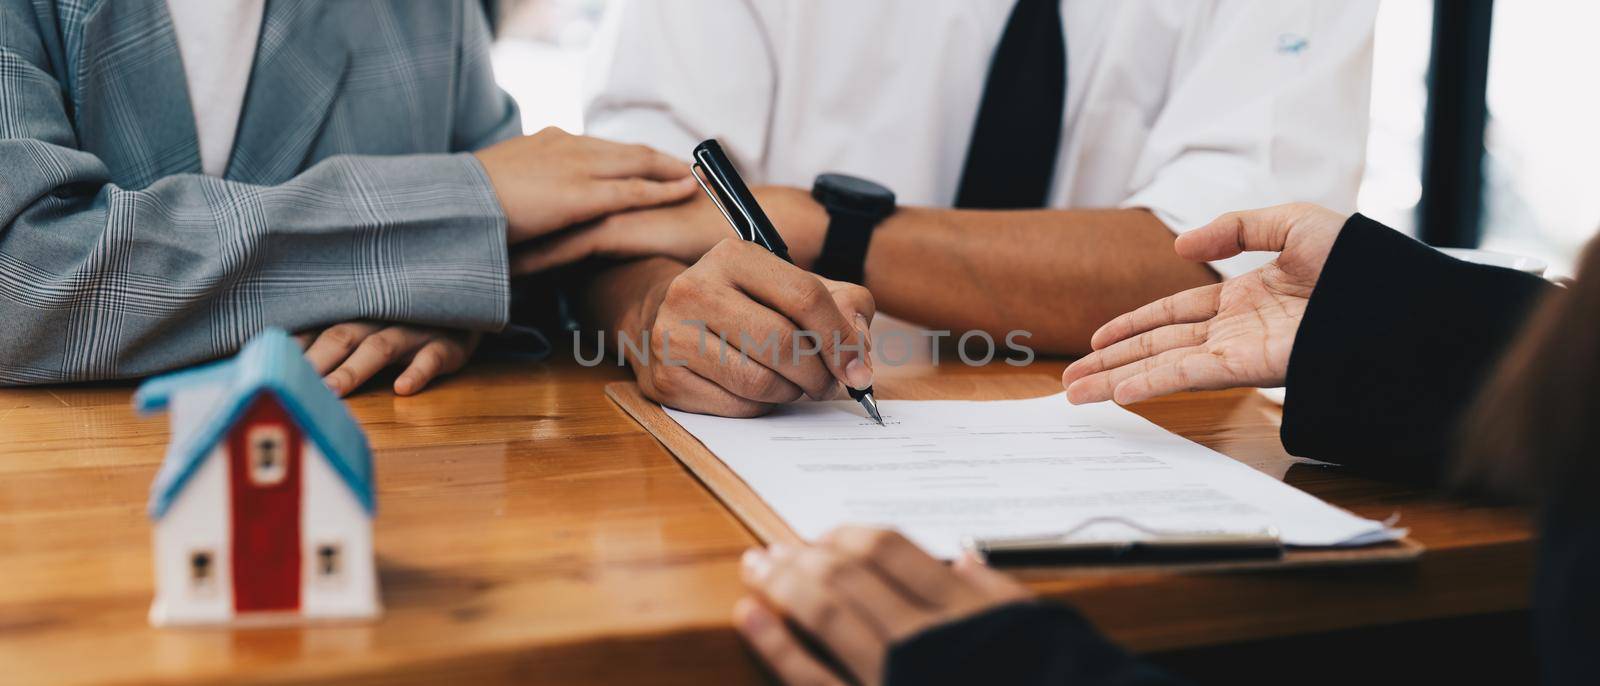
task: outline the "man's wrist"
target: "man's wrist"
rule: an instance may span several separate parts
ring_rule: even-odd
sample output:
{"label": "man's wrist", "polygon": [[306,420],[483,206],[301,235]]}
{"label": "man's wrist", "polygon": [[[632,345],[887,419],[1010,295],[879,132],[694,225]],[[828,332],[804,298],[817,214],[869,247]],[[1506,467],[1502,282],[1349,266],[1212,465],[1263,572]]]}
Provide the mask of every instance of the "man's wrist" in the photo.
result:
{"label": "man's wrist", "polygon": [[790,255],[798,267],[811,270],[820,254],[829,224],[829,217],[825,208],[814,200],[808,190],[785,186],[764,186],[755,190],[758,200],[774,222],[789,248]]}
{"label": "man's wrist", "polygon": [[594,271],[583,286],[579,309],[582,323],[585,327],[613,332],[628,332],[630,336],[636,336],[659,305],[665,289],[675,276],[686,267],[672,258],[652,257],[618,264]]}
{"label": "man's wrist", "polygon": [[636,336],[642,333],[654,319],[673,280],[688,267],[670,258],[649,258],[636,265],[640,272],[635,283],[637,289],[624,297],[634,305],[622,309],[621,316],[614,322],[616,331],[625,331]]}

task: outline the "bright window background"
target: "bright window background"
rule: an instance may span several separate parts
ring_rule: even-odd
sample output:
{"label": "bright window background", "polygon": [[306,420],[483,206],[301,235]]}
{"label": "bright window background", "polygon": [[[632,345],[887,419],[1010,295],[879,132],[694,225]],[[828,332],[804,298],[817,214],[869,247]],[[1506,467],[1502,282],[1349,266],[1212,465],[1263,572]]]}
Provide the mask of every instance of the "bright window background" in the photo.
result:
{"label": "bright window background", "polygon": [[[1600,22],[1600,2],[1589,0],[1503,0],[1495,4],[1488,92],[1490,119],[1486,138],[1484,248],[1537,256],[1550,262],[1555,271],[1569,273],[1582,244],[1600,227],[1600,89],[1589,84],[1600,61],[1600,42],[1591,35]],[[1433,0],[1382,0],[1376,24],[1371,121],[1366,170],[1358,201],[1359,211],[1414,235],[1415,214],[1421,188],[1421,147],[1427,98],[1426,85],[1432,25]],[[499,83],[520,103],[527,132],[551,125],[582,132],[581,85],[588,49],[606,0],[513,0],[506,2],[493,59]]]}
{"label": "bright window background", "polygon": [[1374,61],[1366,169],[1358,196],[1358,210],[1373,219],[1415,236],[1416,211],[1421,192],[1421,152],[1427,97],[1426,82],[1431,44],[1433,0],[1385,0],[1380,3],[1375,32]]}
{"label": "bright window background", "polygon": [[1600,3],[1592,0],[1500,0],[1494,6],[1487,93],[1490,118],[1486,134],[1484,248],[1537,256],[1550,262],[1554,271],[1569,275],[1584,243],[1600,229],[1600,79],[1594,72],[1600,65],[1600,43],[1594,32],[1600,25]]}
{"label": "bright window background", "polygon": [[556,126],[574,133],[582,133],[581,88],[589,45],[603,11],[604,0],[519,0],[504,2],[498,39],[493,50],[492,59],[498,83],[520,104],[525,131],[531,133],[547,126]]}

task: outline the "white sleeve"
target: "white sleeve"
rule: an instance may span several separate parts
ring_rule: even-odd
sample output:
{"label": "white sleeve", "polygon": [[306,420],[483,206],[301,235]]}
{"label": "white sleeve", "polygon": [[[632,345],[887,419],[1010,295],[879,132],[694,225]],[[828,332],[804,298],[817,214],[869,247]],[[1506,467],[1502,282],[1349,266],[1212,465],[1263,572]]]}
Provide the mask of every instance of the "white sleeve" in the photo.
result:
{"label": "white sleeve", "polygon": [[768,131],[776,79],[769,39],[753,0],[613,0],[595,44],[584,86],[585,133],[603,138],[645,144],[685,160],[699,141],[716,137],[752,183],[763,183]]}
{"label": "white sleeve", "polygon": [[[1178,53],[1167,102],[1155,120],[1145,149],[1141,151],[1125,207],[1147,207],[1178,234],[1202,226],[1223,212],[1297,201],[1313,202],[1343,212],[1353,211],[1365,160],[1376,0],[1339,1],[1289,0],[1268,3],[1221,0],[1202,18]],[[1270,254],[1255,252],[1212,264],[1226,278],[1266,263]]]}

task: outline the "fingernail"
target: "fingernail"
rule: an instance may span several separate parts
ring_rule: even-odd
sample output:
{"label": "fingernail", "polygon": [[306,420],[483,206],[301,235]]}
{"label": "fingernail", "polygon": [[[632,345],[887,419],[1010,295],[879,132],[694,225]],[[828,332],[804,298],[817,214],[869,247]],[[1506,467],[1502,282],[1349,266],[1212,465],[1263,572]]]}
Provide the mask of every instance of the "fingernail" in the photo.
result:
{"label": "fingernail", "polygon": [[873,371],[872,348],[872,343],[870,331],[870,327],[866,324],[865,317],[858,313],[855,316],[855,327],[860,341],[863,346],[862,356],[869,371]]}
{"label": "fingernail", "polygon": [[770,571],[771,563],[766,553],[757,548],[753,548],[746,551],[741,558],[741,564],[745,580],[751,582],[759,582],[765,578]]}
{"label": "fingernail", "polygon": [[975,552],[970,550],[964,550],[956,562],[957,566],[976,567],[982,567],[986,566],[986,562]]}
{"label": "fingernail", "polygon": [[746,600],[741,602],[741,611],[740,623],[747,633],[759,633],[764,632],[772,626],[772,617],[758,604],[753,601]]}
{"label": "fingernail", "polygon": [[396,392],[403,395],[411,393],[415,385],[414,380],[409,376],[403,376],[395,381],[395,388]]}
{"label": "fingernail", "polygon": [[853,388],[860,390],[871,387],[873,383],[873,373],[867,363],[863,361],[864,355],[858,355],[846,365],[845,374],[847,383]]}
{"label": "fingernail", "polygon": [[331,378],[325,378],[324,382],[326,386],[337,394],[340,390],[340,384],[338,380]]}

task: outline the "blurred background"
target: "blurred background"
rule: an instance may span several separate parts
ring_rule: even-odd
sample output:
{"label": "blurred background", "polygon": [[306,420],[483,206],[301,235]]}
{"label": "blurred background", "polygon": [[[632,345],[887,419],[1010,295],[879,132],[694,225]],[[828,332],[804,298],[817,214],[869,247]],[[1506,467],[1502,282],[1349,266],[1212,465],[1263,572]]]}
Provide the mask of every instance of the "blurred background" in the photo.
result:
{"label": "blurred background", "polygon": [[[1553,272],[1569,274],[1582,246],[1600,227],[1600,86],[1600,42],[1591,35],[1600,22],[1600,2],[1583,0],[1382,0],[1377,21],[1367,168],[1358,203],[1361,212],[1440,246],[1476,247],[1538,257],[1550,263]],[[497,15],[496,74],[503,87],[520,103],[528,132],[552,125],[574,132],[582,131],[580,91],[588,48],[604,13],[606,0],[488,0]]]}

